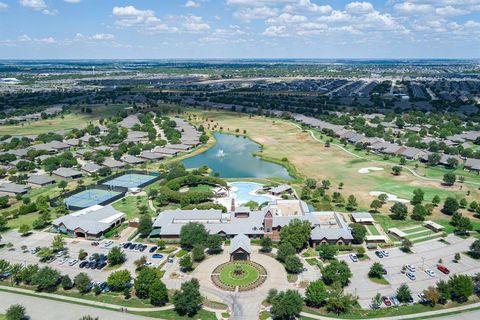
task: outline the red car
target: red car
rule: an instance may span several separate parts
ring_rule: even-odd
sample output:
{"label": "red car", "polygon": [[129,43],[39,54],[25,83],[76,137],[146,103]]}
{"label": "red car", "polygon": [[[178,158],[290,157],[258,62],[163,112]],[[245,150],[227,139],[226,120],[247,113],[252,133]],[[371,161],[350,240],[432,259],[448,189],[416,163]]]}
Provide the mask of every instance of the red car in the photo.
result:
{"label": "red car", "polygon": [[446,267],[442,265],[438,264],[440,265],[437,265],[437,269],[443,273],[445,274],[449,274],[450,272],[450,270]]}
{"label": "red car", "polygon": [[387,306],[391,306],[392,304],[391,300],[387,297],[385,296],[383,296],[382,299],[385,305]]}

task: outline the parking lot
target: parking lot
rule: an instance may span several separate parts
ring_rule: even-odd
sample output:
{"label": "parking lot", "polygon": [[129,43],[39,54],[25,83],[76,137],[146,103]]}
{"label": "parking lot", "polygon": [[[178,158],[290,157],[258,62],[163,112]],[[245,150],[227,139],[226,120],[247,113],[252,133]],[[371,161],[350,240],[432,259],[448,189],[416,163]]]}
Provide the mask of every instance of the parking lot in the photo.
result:
{"label": "parking lot", "polygon": [[[85,272],[91,277],[93,281],[105,281],[109,274],[108,267],[101,270],[83,268],[79,268],[80,262],[70,266],[67,262],[59,265],[59,258],[49,263],[40,263],[38,257],[30,252],[29,250],[38,247],[50,246],[55,234],[46,232],[36,232],[27,237],[21,237],[17,232],[13,231],[3,235],[2,242],[15,244],[13,248],[4,248],[0,250],[0,259],[5,259],[11,263],[34,264],[38,264],[41,266],[49,266],[56,269],[63,274],[67,274],[72,278],[80,272]],[[80,239],[65,238],[65,247],[68,251],[67,256],[71,259],[78,259],[78,254],[81,249],[88,253],[87,260],[93,253],[103,254],[107,255],[109,251],[112,247],[120,245],[119,241],[114,241],[110,246],[105,247],[105,240],[100,242],[99,246],[92,246],[92,241]],[[159,265],[166,257],[160,259],[156,258],[152,258],[152,254],[148,250],[153,246],[148,246],[146,250],[142,252],[136,250],[122,249],[126,254],[127,259],[120,269],[128,269],[133,275],[136,268],[133,262],[143,256],[147,256],[147,261],[151,262],[155,265]],[[25,245],[28,251],[24,252],[21,247]]]}
{"label": "parking lot", "polygon": [[[463,239],[451,235],[445,239],[451,244],[448,245],[437,240],[433,240],[414,245],[412,249],[412,253],[407,254],[396,248],[389,249],[389,256],[382,258],[377,257],[373,251],[366,252],[370,259],[354,263],[350,259],[347,255],[341,255],[338,259],[346,261],[352,270],[353,276],[347,290],[348,291],[359,296],[359,302],[362,307],[368,308],[372,298],[378,293],[388,296],[394,295],[397,289],[401,284],[405,283],[410,287],[414,300],[418,301],[417,293],[421,292],[429,286],[433,286],[441,279],[447,280],[451,274],[467,274],[471,275],[480,271],[480,262],[462,254],[461,259],[458,263],[453,262],[455,253],[460,253],[468,251],[470,245],[475,239],[471,238]],[[388,273],[384,278],[391,284],[387,285],[377,284],[368,279],[368,273],[373,262],[379,262],[384,266]],[[410,280],[402,271],[402,267],[407,264],[416,266],[416,280]],[[437,269],[438,259],[443,259],[442,264],[450,270],[450,275],[444,274]],[[430,269],[435,272],[435,276],[431,277],[425,273],[425,269]]]}

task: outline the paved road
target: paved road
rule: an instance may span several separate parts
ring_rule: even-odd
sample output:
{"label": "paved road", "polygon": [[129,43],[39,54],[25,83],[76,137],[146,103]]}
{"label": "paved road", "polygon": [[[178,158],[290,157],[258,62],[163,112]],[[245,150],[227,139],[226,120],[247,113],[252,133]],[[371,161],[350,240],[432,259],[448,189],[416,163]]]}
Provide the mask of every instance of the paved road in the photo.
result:
{"label": "paved road", "polygon": [[480,310],[474,310],[476,311],[466,312],[454,315],[450,315],[442,317],[437,317],[432,319],[441,320],[465,320],[480,319]]}
{"label": "paved road", "polygon": [[12,293],[0,292],[0,313],[4,313],[9,306],[13,304],[22,304],[26,309],[28,314],[32,320],[76,320],[85,315],[90,315],[94,317],[98,317],[101,320],[150,320],[153,318],[127,314],[119,312],[79,305],[41,298]]}

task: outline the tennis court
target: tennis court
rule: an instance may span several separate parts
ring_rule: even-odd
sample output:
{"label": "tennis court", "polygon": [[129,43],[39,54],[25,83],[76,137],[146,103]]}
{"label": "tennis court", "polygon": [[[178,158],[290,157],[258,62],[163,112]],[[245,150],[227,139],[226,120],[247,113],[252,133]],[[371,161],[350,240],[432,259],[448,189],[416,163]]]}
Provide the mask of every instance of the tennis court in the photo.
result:
{"label": "tennis court", "polygon": [[157,177],[157,176],[148,175],[144,174],[132,173],[128,173],[105,182],[103,182],[103,185],[113,186],[116,187],[137,188],[142,187],[149,184],[149,182],[153,182]]}
{"label": "tennis court", "polygon": [[72,195],[68,197],[64,200],[66,205],[69,207],[86,208],[91,206],[96,205],[108,200],[121,194],[121,192],[114,191],[110,190],[94,189],[88,189]]}

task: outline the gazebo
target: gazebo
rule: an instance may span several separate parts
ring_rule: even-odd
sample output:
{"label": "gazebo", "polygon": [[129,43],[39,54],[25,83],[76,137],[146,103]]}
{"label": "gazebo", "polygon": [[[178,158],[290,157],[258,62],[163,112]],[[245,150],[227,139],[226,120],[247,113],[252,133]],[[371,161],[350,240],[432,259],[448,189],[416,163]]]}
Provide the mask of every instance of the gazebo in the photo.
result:
{"label": "gazebo", "polygon": [[250,238],[243,234],[239,234],[232,238],[229,251],[230,255],[230,261],[240,261],[238,260],[248,261],[250,260],[251,248]]}

